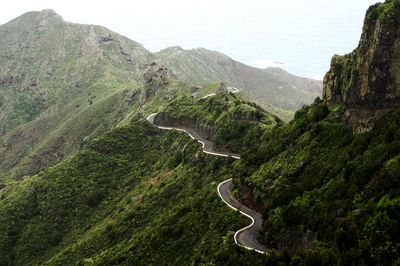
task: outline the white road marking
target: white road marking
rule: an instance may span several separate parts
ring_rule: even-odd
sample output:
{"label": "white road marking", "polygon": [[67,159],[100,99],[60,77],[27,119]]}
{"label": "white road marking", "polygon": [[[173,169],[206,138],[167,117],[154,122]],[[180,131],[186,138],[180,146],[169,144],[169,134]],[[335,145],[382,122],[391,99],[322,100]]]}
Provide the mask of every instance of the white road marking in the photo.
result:
{"label": "white road marking", "polygon": [[[250,228],[254,225],[255,221],[253,217],[229,204],[222,196],[220,191],[220,187],[224,184],[228,182],[232,181],[232,179],[229,179],[222,182],[218,185],[217,190],[219,197],[232,209],[251,219],[251,224],[235,232],[234,237],[234,242],[239,246],[249,250],[255,251],[259,253],[265,254],[269,254],[267,252],[256,249],[239,243],[238,239],[238,235],[242,232]],[[228,154],[212,152],[204,150],[205,146],[204,142],[196,138],[186,130],[184,129],[173,127],[158,126],[154,124],[154,118],[156,115],[156,113],[152,113],[147,117],[147,121],[153,125],[160,129],[169,130],[174,130],[184,132],[188,134],[192,139],[196,140],[200,143],[202,144],[202,148],[204,153],[217,156],[234,158],[240,160],[240,156],[236,155],[228,155]],[[239,91],[235,91],[234,93],[238,92]],[[205,96],[208,97],[210,96]]]}
{"label": "white road marking", "polygon": [[240,156],[238,155],[231,155],[223,153],[220,153],[209,151],[204,150],[205,146],[205,144],[204,142],[200,140],[195,138],[191,133],[184,129],[173,127],[168,127],[155,125],[153,121],[150,121],[155,118],[156,113],[152,113],[154,114],[150,114],[147,118],[147,122],[148,121],[153,125],[160,129],[169,130],[174,130],[184,132],[189,135],[191,139],[197,140],[201,145],[202,143],[202,148],[204,153],[217,156],[224,157],[228,157],[236,159],[240,159]]}
{"label": "white road marking", "polygon": [[229,182],[232,181],[232,178],[229,179],[224,181],[219,184],[217,188],[218,194],[219,196],[225,203],[227,205],[232,209],[251,219],[251,224],[235,232],[234,236],[234,240],[237,245],[247,249],[250,250],[256,251],[256,252],[264,254],[268,254],[266,252],[253,248],[249,247],[239,243],[238,240],[238,234],[250,228],[254,225],[255,221],[253,217],[242,211],[229,204],[223,197],[221,194],[220,189],[220,187],[224,184]]}

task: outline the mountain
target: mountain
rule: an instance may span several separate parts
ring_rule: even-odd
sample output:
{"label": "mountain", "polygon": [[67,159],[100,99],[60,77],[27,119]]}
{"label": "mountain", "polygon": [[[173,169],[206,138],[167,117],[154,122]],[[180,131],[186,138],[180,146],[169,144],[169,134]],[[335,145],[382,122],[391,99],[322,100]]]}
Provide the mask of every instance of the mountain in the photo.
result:
{"label": "mountain", "polygon": [[399,32],[400,22],[398,18],[400,16],[399,1],[389,1],[384,5],[378,4],[371,6],[367,13],[360,42],[357,48],[350,54],[343,56],[336,55],[332,60],[331,67],[324,80],[324,97],[329,104],[344,104],[346,107],[346,119],[354,128],[355,132],[360,132],[367,131],[371,129],[375,121],[394,108],[400,105],[400,50],[399,45],[400,41]]}
{"label": "mountain", "polygon": [[310,103],[321,94],[321,83],[315,80],[294,76],[279,68],[257,69],[238,62],[217,51],[212,51],[202,48],[189,50],[185,50],[179,47],[172,47],[160,51],[156,55],[175,71],[181,80],[201,85],[202,84],[218,80],[222,81],[232,86],[242,88],[251,99],[260,104],[267,105],[286,110],[295,111],[302,107],[306,103]]}
{"label": "mountain", "polygon": [[137,74],[150,59],[151,55],[140,45],[102,27],[89,25],[80,25],[64,22],[60,16],[50,10],[39,12],[30,12],[0,27],[0,105],[1,110],[0,125],[1,129],[0,140],[0,173],[19,177],[29,173],[36,172],[44,167],[67,157],[81,146],[84,139],[105,131],[116,124],[130,107],[130,103],[136,95],[135,90],[139,90],[142,78]]}
{"label": "mountain", "polygon": [[[233,240],[233,230],[244,226],[246,222],[244,218],[229,210],[216,193],[217,183],[233,175],[235,171],[232,167],[234,159],[204,154],[198,142],[183,133],[158,129],[139,116],[135,116],[127,125],[119,127],[97,137],[71,158],[19,182],[7,182],[1,185],[0,196],[0,265],[70,265],[77,264],[114,265],[171,265],[192,263],[197,264],[245,263],[251,265],[263,258],[236,246]],[[249,132],[248,139],[255,142],[250,134],[271,126],[270,116],[252,103],[242,101],[225,92],[205,100],[186,98],[188,108],[196,106],[202,116],[209,116],[223,104],[230,107],[225,114],[225,124]],[[234,149],[246,144],[236,135],[221,139],[221,143]],[[231,118],[238,110],[252,111],[254,115],[252,120],[247,121]],[[178,99],[179,103],[172,102],[168,112],[181,105],[184,99]]]}
{"label": "mountain", "polygon": [[366,15],[361,40],[357,49],[347,56],[333,56],[331,69],[324,78],[324,98],[296,112],[294,120],[265,133],[258,139],[260,144],[254,146],[243,154],[235,181],[241,200],[263,212],[263,238],[266,245],[282,250],[287,249],[296,254],[307,250],[313,253],[314,265],[398,265],[400,255],[400,159],[400,103],[398,78],[400,74],[399,64],[400,2],[396,0],[390,0],[370,7]]}
{"label": "mountain", "polygon": [[[368,72],[361,72],[364,54],[360,52],[361,57],[344,62],[340,69],[351,69],[360,80],[367,81],[368,87],[355,85],[342,87],[352,77],[335,73],[336,57],[325,80],[324,97],[297,111],[292,122],[285,123],[259,106],[225,90],[226,86],[211,84],[218,93],[202,97],[192,97],[191,91],[203,90],[175,80],[179,73],[156,60],[144,67],[143,87],[140,103],[143,113],[138,114],[132,109],[129,119],[83,143],[82,148],[67,159],[21,181],[4,181],[0,183],[0,265],[364,265],[399,265],[400,254],[400,107],[387,96],[398,70],[374,76],[381,81],[376,84]],[[226,206],[217,193],[218,183],[231,178],[233,183],[232,196],[248,207],[262,213],[263,227],[257,240],[268,248],[267,255],[248,250],[234,243],[235,231],[249,224],[249,220]],[[399,0],[388,0],[369,9],[366,15],[363,39],[370,28],[392,28],[387,32],[378,30],[365,47],[368,51],[398,51],[398,42],[381,42],[377,36],[399,36],[400,4]],[[240,154],[240,160],[203,153],[203,146],[184,132],[156,128],[142,117],[157,111],[156,122],[163,125],[191,128],[221,150]],[[349,111],[372,107],[371,110],[388,109],[365,130],[354,130],[354,124],[348,118]],[[372,71],[381,67],[378,55],[374,60],[366,60],[368,69]],[[384,66],[395,66],[398,60],[394,55],[386,59]],[[366,88],[368,97],[358,98]]]}
{"label": "mountain", "polygon": [[[140,45],[99,26],[80,25],[64,22],[61,17],[51,10],[46,10],[42,12],[30,12],[0,27],[0,41],[2,62],[0,69],[3,114],[1,126],[2,132],[7,132],[19,125],[38,117],[54,105],[63,106],[80,97],[83,92],[89,93],[96,83],[104,84],[104,87],[111,86],[112,81],[134,85],[139,77],[130,73],[138,73],[149,60],[150,54]],[[99,94],[103,93],[104,88],[99,88]]]}
{"label": "mountain", "polygon": [[[232,86],[238,86],[251,98],[256,97],[261,104],[277,113],[286,114],[280,108],[291,110],[310,102],[319,94],[318,83],[297,77],[289,82],[281,81],[292,76],[280,70],[260,70],[248,67],[232,60],[221,54],[217,54],[236,66],[236,70],[244,69],[246,75],[236,79],[233,69],[214,63],[215,52],[201,49],[196,57],[167,57],[164,52],[152,54],[141,45],[103,27],[91,25],[81,25],[67,22],[52,10],[45,10],[40,12],[29,12],[5,24],[0,26],[0,178],[17,177],[36,173],[48,166],[67,158],[79,150],[83,144],[120,123],[125,123],[134,114],[141,111],[143,104],[150,105],[152,100],[144,95],[146,84],[146,73],[156,65],[160,69],[168,69],[171,82],[164,98],[160,97],[153,104],[155,110],[174,94],[189,93],[192,85],[201,85],[204,91],[217,88],[209,84],[223,81]],[[286,99],[274,100],[272,88],[275,87],[286,95],[295,94],[295,100]],[[183,69],[182,65],[191,65],[189,69]]]}

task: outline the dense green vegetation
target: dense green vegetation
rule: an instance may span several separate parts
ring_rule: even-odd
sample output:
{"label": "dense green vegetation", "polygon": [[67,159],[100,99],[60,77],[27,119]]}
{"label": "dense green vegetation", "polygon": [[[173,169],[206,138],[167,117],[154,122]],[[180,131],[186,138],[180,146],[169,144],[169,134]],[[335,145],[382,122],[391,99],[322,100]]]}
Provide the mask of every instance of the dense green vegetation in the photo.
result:
{"label": "dense green vegetation", "polygon": [[311,248],[336,257],[339,264],[369,265],[399,263],[400,249],[399,233],[400,189],[399,175],[400,163],[399,157],[400,147],[400,109],[393,111],[380,120],[371,132],[353,136],[351,128],[342,122],[343,109],[339,106],[329,108],[318,99],[314,104],[297,112],[294,120],[290,123],[266,132],[260,138],[260,145],[254,147],[242,155],[243,159],[236,168],[242,173],[236,183],[239,188],[249,184],[252,188],[255,200],[264,207],[264,241],[273,247],[286,247],[293,249]]}
{"label": "dense green vegetation", "polygon": [[159,119],[161,123],[172,124],[184,126],[194,129],[215,144],[217,148],[222,149],[239,152],[246,147],[256,145],[257,140],[255,136],[274,127],[278,124],[282,123],[279,118],[265,111],[255,103],[242,100],[234,94],[225,92],[223,93],[218,93],[214,96],[200,99],[196,99],[185,96],[178,96],[165,107],[162,112]]}
{"label": "dense green vegetation", "polygon": [[[350,128],[342,123],[343,109],[339,106],[329,108],[318,99],[314,104],[299,111],[292,123],[270,127],[259,128],[253,136],[259,144],[247,146],[240,161],[203,154],[198,144],[183,133],[158,130],[137,116],[128,126],[117,128],[87,144],[77,155],[37,175],[20,182],[8,183],[0,190],[0,265],[68,265],[76,263],[83,265],[177,265],[252,265],[256,264],[277,265],[358,265],[393,264],[399,257],[399,239],[400,203],[399,190],[400,110],[393,111],[380,120],[371,132],[360,135],[353,135]],[[233,176],[238,193],[244,185],[252,187],[255,201],[262,204],[265,219],[263,236],[266,244],[279,250],[266,256],[244,250],[233,243],[233,232],[249,221],[227,208],[217,195],[216,187],[219,182]],[[174,101],[189,101],[191,108],[182,107],[182,113],[201,112],[202,108],[194,108],[192,104],[205,105],[189,98],[179,98]],[[223,94],[214,98],[220,107],[224,97],[236,97]],[[253,130],[250,123],[245,132]]]}
{"label": "dense green vegetation", "polygon": [[[3,184],[0,189],[0,265],[193,265],[249,265],[262,264],[271,265],[291,259],[287,252],[276,253],[266,256],[243,249],[234,244],[233,233],[250,221],[229,209],[218,197],[216,189],[218,183],[234,176],[232,165],[233,159],[212,156],[202,153],[199,144],[182,133],[159,130],[136,116],[130,124],[113,130],[95,139],[72,158],[22,181]],[[296,261],[312,260],[312,253],[302,252]]]}
{"label": "dense green vegetation", "polygon": [[394,23],[399,23],[400,7],[400,1],[398,0],[386,0],[385,4],[377,4],[369,9],[368,14],[367,14],[370,19],[375,19],[379,18],[382,21],[389,24]]}
{"label": "dense green vegetation", "polygon": [[[312,265],[400,265],[400,108],[393,110],[378,120],[370,131],[357,135],[346,122],[346,111],[344,105],[328,105],[320,99],[296,112],[294,119],[286,124],[257,105],[233,94],[221,93],[204,99],[190,97],[190,85],[172,80],[165,82],[148,77],[151,82],[142,88],[140,78],[116,67],[131,63],[122,58],[130,54],[143,58],[145,50],[121,37],[104,35],[103,29],[91,28],[99,35],[100,47],[107,45],[109,54],[101,52],[99,64],[84,66],[94,72],[87,73],[84,90],[70,94],[63,90],[76,85],[63,83],[66,77],[58,75],[53,79],[46,76],[38,80],[11,78],[1,72],[8,66],[0,66],[0,108],[7,111],[8,122],[1,124],[0,147],[0,167],[21,177],[35,171],[39,174],[26,176],[20,181],[0,181],[0,266],[17,265]],[[264,221],[261,241],[272,250],[267,256],[237,247],[233,240],[234,231],[249,223],[247,219],[231,210],[219,198],[216,190],[218,183],[233,177],[236,197],[262,211]],[[159,122],[171,125],[190,127],[214,142],[219,148],[241,153],[241,161],[204,154],[199,144],[181,132],[158,130],[136,113],[145,115],[160,111]],[[368,15],[384,20],[397,20],[398,0],[388,0],[386,4],[373,6]],[[344,57],[336,57],[336,70],[341,81],[351,78],[351,66]],[[39,32],[43,30],[40,25],[27,23],[20,19],[9,24],[6,32],[0,28],[0,46],[13,27],[32,27]],[[198,92],[201,96],[214,91],[217,85],[211,82]],[[77,69],[69,64],[60,72],[71,76]],[[57,16],[55,27],[67,27]],[[33,64],[28,75],[38,70],[38,65]],[[9,59],[10,53],[2,50],[0,55]],[[65,84],[59,88],[52,90],[54,84]],[[46,94],[45,103],[41,102],[41,93]],[[53,60],[48,60],[49,67],[55,67]],[[103,65],[109,58],[113,63]],[[170,55],[165,50],[161,56]],[[19,82],[24,86],[15,86]]]}
{"label": "dense green vegetation", "polygon": [[[221,181],[235,176],[236,169],[232,167],[233,159],[223,158],[203,154],[198,143],[182,133],[157,130],[142,119],[134,118],[129,125],[118,128],[100,136],[84,147],[76,156],[23,181],[6,183],[0,191],[0,265],[68,265],[77,263],[84,265],[174,265],[178,264],[209,265],[246,265],[263,264],[272,265],[282,261],[292,260],[287,251],[266,256],[247,251],[235,245],[233,239],[234,231],[244,226],[249,221],[232,211],[218,198],[215,187]],[[313,261],[313,253],[301,251],[294,261]]]}
{"label": "dense green vegetation", "polygon": [[68,265],[78,262],[85,264],[108,265],[112,264],[147,265],[186,264],[191,261],[195,264],[225,262],[231,264],[237,263],[250,254],[235,246],[233,240],[233,231],[244,224],[245,219],[227,208],[219,199],[216,192],[216,185],[222,180],[231,176],[230,167],[233,160],[205,155],[200,152],[199,145],[182,133],[162,132],[142,120],[135,119],[130,125],[116,129],[96,139],[75,156],[37,175],[20,182],[7,184],[0,192],[0,265]]}

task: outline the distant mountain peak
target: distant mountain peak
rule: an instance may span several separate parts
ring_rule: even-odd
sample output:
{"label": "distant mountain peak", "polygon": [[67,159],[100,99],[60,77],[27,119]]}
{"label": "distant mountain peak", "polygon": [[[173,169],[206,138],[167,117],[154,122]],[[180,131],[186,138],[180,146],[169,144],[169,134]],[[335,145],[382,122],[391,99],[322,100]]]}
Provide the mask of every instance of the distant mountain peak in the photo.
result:
{"label": "distant mountain peak", "polygon": [[43,10],[39,12],[49,14],[55,15],[59,15],[52,9],[43,9]]}
{"label": "distant mountain peak", "polygon": [[41,11],[32,11],[25,13],[11,21],[6,24],[6,25],[19,27],[22,25],[31,26],[42,26],[51,24],[55,24],[62,23],[64,22],[63,18],[52,9],[45,9]]}
{"label": "distant mountain peak", "polygon": [[63,21],[63,20],[62,16],[57,13],[52,9],[45,9],[41,11],[33,12],[37,14],[37,18],[42,19],[54,19],[58,20]]}
{"label": "distant mountain peak", "polygon": [[163,49],[158,52],[162,53],[173,53],[186,51],[181,47],[179,46],[170,46],[172,47],[168,47]]}

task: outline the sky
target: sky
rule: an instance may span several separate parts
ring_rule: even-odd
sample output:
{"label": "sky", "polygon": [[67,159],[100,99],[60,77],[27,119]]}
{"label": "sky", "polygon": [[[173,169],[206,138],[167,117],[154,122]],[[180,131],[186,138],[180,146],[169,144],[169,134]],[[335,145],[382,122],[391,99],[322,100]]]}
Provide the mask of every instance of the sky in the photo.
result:
{"label": "sky", "polygon": [[377,0],[212,0],[146,0],[142,1],[112,0],[71,0],[67,1],[59,0],[15,0],[3,2],[0,11],[0,25],[28,11],[48,9],[53,9],[67,21],[78,23],[102,25],[142,44],[149,50],[154,52],[170,46],[180,46],[186,49],[201,47],[222,52],[234,59],[255,67],[263,68],[273,66],[278,66],[296,75],[321,79],[329,67],[330,60],[333,55],[351,52],[357,45],[360,37],[363,20],[368,6],[377,2]]}

